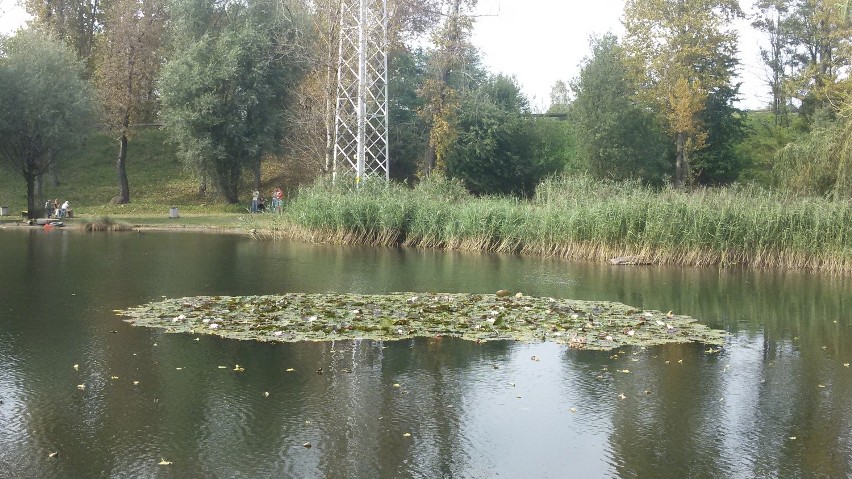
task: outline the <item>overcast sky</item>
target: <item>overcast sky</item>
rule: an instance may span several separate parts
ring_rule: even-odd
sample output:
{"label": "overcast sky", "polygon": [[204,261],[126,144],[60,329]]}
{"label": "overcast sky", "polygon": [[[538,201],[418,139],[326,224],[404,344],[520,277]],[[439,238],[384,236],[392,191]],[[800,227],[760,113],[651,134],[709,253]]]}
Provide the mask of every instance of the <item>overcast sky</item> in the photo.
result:
{"label": "overcast sky", "polygon": [[[580,63],[589,52],[589,37],[611,31],[621,36],[623,30],[620,22],[624,0],[567,1],[563,0],[479,0],[473,43],[481,49],[485,64],[492,72],[515,75],[536,110],[545,110],[549,105],[550,89],[557,80],[569,81],[578,75]],[[761,108],[771,99],[764,79],[766,75],[759,56],[759,37],[749,25],[749,21],[740,21],[737,26],[740,32],[740,67],[739,78],[743,100],[738,106],[748,109]],[[10,33],[23,24],[27,15],[17,4],[17,0],[0,0],[0,33]],[[744,11],[749,12],[752,0],[740,0]]]}

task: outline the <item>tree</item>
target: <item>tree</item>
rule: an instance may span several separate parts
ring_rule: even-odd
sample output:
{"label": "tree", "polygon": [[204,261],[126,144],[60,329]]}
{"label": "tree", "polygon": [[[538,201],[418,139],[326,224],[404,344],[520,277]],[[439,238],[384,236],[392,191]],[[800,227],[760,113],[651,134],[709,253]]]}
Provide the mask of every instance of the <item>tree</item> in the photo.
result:
{"label": "tree", "polygon": [[794,97],[802,102],[800,111],[808,120],[819,110],[826,106],[831,113],[835,113],[844,94],[838,82],[850,60],[846,53],[852,46],[852,27],[843,16],[841,6],[833,0],[797,0],[790,21],[791,42],[793,51],[791,63],[795,69],[789,80],[789,87]]}
{"label": "tree", "polygon": [[567,114],[570,109],[571,101],[569,93],[569,85],[565,82],[561,80],[557,80],[551,88],[550,99],[550,105],[548,109],[548,113],[553,114]]}
{"label": "tree", "polygon": [[130,192],[126,169],[129,133],[132,125],[153,121],[157,112],[156,80],[162,60],[161,42],[164,31],[165,17],[164,6],[160,0],[113,0],[107,12],[105,33],[100,44],[100,59],[95,76],[101,101],[104,106],[106,122],[117,133],[119,140],[119,152],[116,164],[118,183],[118,195],[116,201],[122,204],[130,202]]}
{"label": "tree", "polygon": [[390,174],[393,179],[414,180],[415,176],[428,140],[428,132],[425,119],[417,113],[424,103],[424,99],[417,94],[426,76],[426,55],[420,50],[411,53],[399,50],[389,56],[389,80],[388,89],[389,127],[388,136],[389,142]]}
{"label": "tree", "polygon": [[652,112],[636,99],[637,86],[629,76],[625,51],[613,34],[591,39],[592,56],[584,61],[580,74],[572,86],[576,98],[571,107],[571,119],[576,126],[579,162],[593,176],[618,180],[637,179],[653,183],[661,183],[664,174],[672,172],[666,161],[666,138]]}
{"label": "tree", "polygon": [[691,177],[690,159],[692,154],[704,148],[708,132],[702,120],[704,104],[711,93],[721,88],[730,86],[733,73],[725,59],[736,58],[736,34],[731,21],[742,15],[737,1],[733,0],[627,0],[624,11],[625,45],[632,62],[632,73],[639,83],[642,96],[657,106],[675,146],[675,187],[683,187]]}
{"label": "tree", "polygon": [[283,114],[290,99],[290,87],[298,81],[305,69],[303,52],[304,44],[300,40],[304,20],[299,11],[274,0],[259,0],[247,3],[234,0],[211,4],[204,0],[175,0],[171,9],[175,47],[170,60],[164,65],[160,83],[163,121],[185,164],[199,173],[213,179],[220,192],[229,203],[237,203],[241,176],[245,168],[255,171],[255,189],[259,186],[260,161],[263,155],[278,150],[283,133]]}
{"label": "tree", "polygon": [[473,25],[473,17],[468,12],[476,6],[478,0],[450,0],[443,24],[433,33],[432,38],[435,48],[429,56],[428,68],[430,75],[422,85],[420,95],[426,100],[419,112],[427,122],[429,133],[429,141],[424,152],[421,171],[427,177],[432,170],[445,171],[444,157],[457,138],[457,132],[454,127],[459,111],[461,96],[478,84],[482,79],[483,74],[479,69],[478,53],[470,41]]}
{"label": "tree", "polygon": [[789,126],[788,109],[788,100],[786,92],[788,77],[787,69],[792,66],[791,49],[792,16],[790,10],[792,0],[759,0],[755,5],[758,11],[751,25],[765,33],[769,42],[769,48],[760,47],[760,52],[762,60],[769,70],[768,84],[772,94],[772,102],[771,106],[776,124]]}
{"label": "tree", "polygon": [[22,30],[3,45],[4,56],[0,58],[0,154],[26,181],[28,218],[35,218],[41,209],[35,200],[35,182],[65,158],[65,154],[72,146],[81,142],[92,126],[94,111],[90,84],[82,79],[83,69],[68,49],[52,37],[36,30]]}
{"label": "tree", "polygon": [[546,156],[547,149],[535,149],[540,139],[534,136],[529,120],[522,116],[530,111],[527,102],[513,78],[500,75],[490,78],[477,89],[463,97],[458,112],[458,121],[454,126],[458,138],[446,149],[446,168],[448,177],[461,179],[469,190],[476,194],[513,194],[525,196],[532,194],[536,185],[543,177],[556,171],[564,165],[564,158],[555,154]]}
{"label": "tree", "polygon": [[91,67],[89,63],[93,50],[96,36],[100,31],[103,21],[103,5],[101,0],[24,0],[24,6],[28,13],[33,16],[32,23],[47,30],[70,46],[78,58],[86,63],[87,68],[86,73],[88,77],[91,73]]}

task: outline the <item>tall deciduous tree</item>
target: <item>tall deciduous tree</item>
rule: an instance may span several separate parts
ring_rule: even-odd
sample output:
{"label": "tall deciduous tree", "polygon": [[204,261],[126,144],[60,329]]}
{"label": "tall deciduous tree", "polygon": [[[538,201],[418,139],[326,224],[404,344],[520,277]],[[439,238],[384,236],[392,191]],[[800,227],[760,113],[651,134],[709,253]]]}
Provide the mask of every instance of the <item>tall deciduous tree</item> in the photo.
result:
{"label": "tall deciduous tree", "polygon": [[304,19],[296,5],[285,5],[274,0],[257,0],[252,2],[226,1],[211,4],[205,0],[176,0],[172,5],[170,14],[174,28],[175,49],[168,63],[164,65],[160,83],[163,121],[170,136],[177,143],[180,155],[188,166],[214,180],[224,198],[232,204],[239,201],[239,183],[244,169],[255,171],[255,188],[259,180],[260,163],[263,154],[278,150],[283,132],[283,114],[290,97],[291,85],[297,82],[305,68],[300,37],[304,29]]}
{"label": "tall deciduous tree", "polygon": [[126,168],[130,129],[132,125],[153,121],[157,111],[157,101],[155,83],[162,60],[161,44],[164,32],[165,18],[164,6],[162,0],[112,0],[107,12],[105,33],[100,43],[100,59],[96,72],[96,80],[101,101],[104,106],[106,121],[119,138],[119,150],[116,166],[118,182],[118,196],[114,199],[119,203],[130,203],[130,191]]}
{"label": "tall deciduous tree", "polygon": [[426,120],[429,130],[429,141],[424,153],[421,171],[427,177],[433,169],[445,170],[444,156],[457,138],[455,126],[462,95],[476,86],[482,79],[482,73],[479,69],[478,53],[470,41],[473,25],[472,9],[476,6],[478,0],[449,0],[444,22],[433,34],[432,39],[435,47],[430,56],[429,65],[430,74],[421,88],[421,94],[426,102],[419,112]]}
{"label": "tall deciduous tree", "polygon": [[789,126],[788,109],[788,98],[786,93],[788,70],[791,66],[791,42],[792,22],[791,8],[792,0],[759,0],[755,5],[758,11],[752,23],[753,26],[764,33],[768,42],[768,48],[760,47],[761,58],[769,71],[767,82],[772,94],[772,108],[775,124]]}
{"label": "tall deciduous tree", "polygon": [[809,122],[814,112],[826,106],[831,112],[835,112],[844,93],[838,87],[838,82],[842,75],[844,67],[849,65],[848,51],[852,42],[852,27],[842,15],[841,3],[833,0],[796,0],[794,7],[794,11],[790,18],[791,42],[794,50],[792,60],[795,70],[791,76],[789,83],[794,96],[802,102],[801,111]]}
{"label": "tall deciduous tree", "polygon": [[702,121],[704,103],[712,92],[731,85],[733,72],[723,59],[736,57],[737,36],[731,21],[742,14],[736,0],[627,0],[624,12],[624,23],[626,31],[625,44],[633,63],[633,72],[641,86],[640,92],[651,102],[656,104],[666,123],[676,149],[675,170],[675,186],[684,187],[691,175],[690,156],[705,146],[708,131]]}
{"label": "tall deciduous tree", "polygon": [[577,132],[579,162],[583,168],[598,178],[625,179],[637,179],[652,183],[660,183],[664,175],[672,170],[666,159],[667,141],[658,121],[647,107],[636,100],[637,86],[628,74],[625,51],[614,35],[608,34],[591,40],[592,56],[585,60],[579,76],[572,85],[576,99],[572,104],[571,117]]}
{"label": "tall deciduous tree", "polygon": [[91,66],[89,62],[93,51],[96,36],[101,30],[103,23],[103,0],[24,0],[23,4],[29,14],[33,16],[32,22],[54,34],[70,46],[78,58],[87,63],[87,75],[91,73]]}
{"label": "tall deciduous tree", "polygon": [[543,139],[534,133],[542,131],[535,129],[523,115],[529,112],[528,104],[514,79],[500,75],[487,79],[478,89],[467,94],[462,98],[455,126],[457,139],[448,147],[445,158],[447,176],[461,179],[469,190],[476,194],[501,194],[530,195],[543,177],[560,169],[565,161],[559,152],[537,147]]}
{"label": "tall deciduous tree", "polygon": [[0,155],[26,180],[28,216],[35,219],[41,209],[35,200],[35,185],[37,180],[66,158],[65,154],[72,146],[81,142],[93,124],[93,94],[89,83],[82,79],[83,69],[72,53],[59,41],[37,30],[31,29],[21,31],[3,45],[4,56],[0,57]]}

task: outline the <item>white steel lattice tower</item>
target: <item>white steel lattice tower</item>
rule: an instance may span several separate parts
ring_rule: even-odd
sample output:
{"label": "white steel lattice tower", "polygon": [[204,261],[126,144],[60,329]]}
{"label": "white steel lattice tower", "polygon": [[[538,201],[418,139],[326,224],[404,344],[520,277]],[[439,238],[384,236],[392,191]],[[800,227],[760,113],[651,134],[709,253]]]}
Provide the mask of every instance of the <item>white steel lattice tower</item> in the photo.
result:
{"label": "white steel lattice tower", "polygon": [[388,130],[387,55],[387,0],[341,0],[338,77],[335,122],[334,173],[335,179],[340,168],[353,169],[359,184],[366,177],[380,175],[389,180]]}

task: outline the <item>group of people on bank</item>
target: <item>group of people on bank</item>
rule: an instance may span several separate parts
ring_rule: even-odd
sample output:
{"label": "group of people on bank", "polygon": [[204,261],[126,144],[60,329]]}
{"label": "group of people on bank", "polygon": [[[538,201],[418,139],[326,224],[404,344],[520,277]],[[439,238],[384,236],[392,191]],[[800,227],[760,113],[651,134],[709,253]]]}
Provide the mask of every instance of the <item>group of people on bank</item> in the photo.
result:
{"label": "group of people on bank", "polygon": [[[258,190],[254,190],[252,194],[252,201],[250,211],[252,213],[267,211],[265,200]],[[271,211],[278,213],[280,213],[283,205],[283,191],[277,187],[273,191],[271,197]]]}
{"label": "group of people on bank", "polygon": [[70,202],[67,200],[60,205],[57,198],[51,202],[50,200],[46,201],[44,206],[46,218],[50,218],[63,219],[67,217],[70,209]]}

